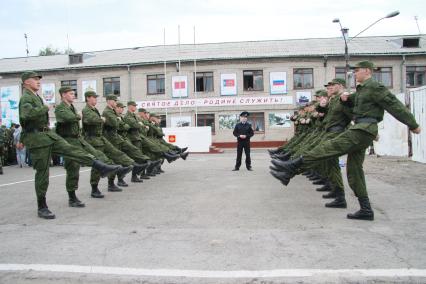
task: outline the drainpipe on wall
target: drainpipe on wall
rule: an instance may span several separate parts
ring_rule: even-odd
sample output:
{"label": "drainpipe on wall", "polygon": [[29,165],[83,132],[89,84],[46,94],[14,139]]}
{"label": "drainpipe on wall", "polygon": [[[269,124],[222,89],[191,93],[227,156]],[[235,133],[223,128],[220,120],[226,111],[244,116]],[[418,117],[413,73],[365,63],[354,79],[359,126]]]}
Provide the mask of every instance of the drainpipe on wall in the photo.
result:
{"label": "drainpipe on wall", "polygon": [[[408,108],[410,108],[410,103],[411,105],[409,92],[406,91],[406,85],[404,76],[405,74],[404,70],[405,72],[406,55],[402,54],[402,59],[400,67],[400,92],[405,94],[405,103]],[[408,129],[408,142],[407,140],[408,145],[408,157],[411,157],[412,155],[412,138],[411,133]]]}
{"label": "drainpipe on wall", "polygon": [[405,94],[406,88],[404,77],[404,69],[406,61],[406,56],[404,55],[402,55],[402,59],[400,67],[401,76],[400,77],[400,92]]}
{"label": "drainpipe on wall", "polygon": [[324,69],[324,74],[325,78],[323,79],[325,79],[324,83],[328,81],[327,76],[327,70],[328,56],[324,56],[324,58],[322,59],[324,59],[323,63]]}
{"label": "drainpipe on wall", "polygon": [[130,65],[127,65],[128,77],[128,100],[132,100],[132,95],[131,80],[131,74]]}

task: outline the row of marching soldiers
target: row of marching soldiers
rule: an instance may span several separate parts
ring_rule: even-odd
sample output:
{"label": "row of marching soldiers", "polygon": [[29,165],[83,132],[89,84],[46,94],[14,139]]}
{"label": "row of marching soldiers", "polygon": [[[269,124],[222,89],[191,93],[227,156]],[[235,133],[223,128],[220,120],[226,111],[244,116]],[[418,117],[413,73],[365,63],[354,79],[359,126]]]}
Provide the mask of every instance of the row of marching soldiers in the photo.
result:
{"label": "row of marching soldiers", "polygon": [[56,126],[54,130],[49,128],[49,117],[48,113],[52,106],[45,104],[37,92],[40,88],[41,75],[33,71],[27,71],[22,74],[23,94],[19,103],[20,123],[23,128],[21,141],[29,150],[33,159],[33,166],[36,171],[35,178],[35,188],[38,206],[38,217],[46,219],[52,219],[56,217],[48,208],[46,198],[49,181],[49,162],[52,154],[63,156],[66,173],[66,187],[69,197],[69,207],[85,207],[84,203],[80,201],[76,194],[78,188],[80,165],[92,167],[90,179],[91,189],[91,198],[104,198],[103,194],[99,188],[100,177],[108,177],[108,192],[119,192],[128,185],[124,178],[131,173],[131,183],[140,183],[164,172],[161,167],[165,159],[170,163],[180,158],[185,160],[189,153],[186,148],[180,148],[163,140],[164,135],[160,126],[160,117],[143,109],[137,109],[137,104],[133,101],[127,102],[127,111],[124,115],[125,104],[117,101],[116,95],[107,95],[106,100],[107,105],[101,113],[97,108],[97,94],[93,91],[85,92],[86,105],[80,114],[76,110],[73,104],[75,97],[74,91],[67,87],[60,88],[61,103],[55,107]]}
{"label": "row of marching soldiers", "polygon": [[384,111],[387,111],[398,120],[408,126],[412,133],[417,134],[421,132],[421,128],[405,105],[400,102],[386,87],[374,80],[372,75],[375,69],[374,63],[368,61],[362,61],[353,67],[357,84],[356,91],[351,94],[345,90],[346,84],[345,80],[336,78],[324,86],[328,89],[316,92],[317,101],[302,108],[290,119],[294,122],[296,131],[294,137],[286,144],[275,150],[269,150],[272,159],[271,174],[287,187],[291,179],[298,174],[303,174],[317,185],[323,185],[317,191],[326,191],[322,198],[335,199],[324,205],[329,208],[347,208],[343,180],[339,163],[339,157],[347,154],[347,171],[348,183],[358,199],[361,209],[346,216],[350,219],[367,220],[374,220],[374,213],[368,196],[363,167],[366,150],[378,136],[378,123],[383,120]]}

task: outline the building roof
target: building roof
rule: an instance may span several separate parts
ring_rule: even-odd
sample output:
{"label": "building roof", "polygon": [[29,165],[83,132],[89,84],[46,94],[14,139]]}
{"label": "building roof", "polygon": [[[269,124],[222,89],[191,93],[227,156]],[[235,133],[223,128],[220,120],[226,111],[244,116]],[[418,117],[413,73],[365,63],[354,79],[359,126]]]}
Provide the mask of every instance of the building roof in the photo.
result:
{"label": "building roof", "polygon": [[[81,69],[102,67],[156,64],[166,62],[176,62],[180,58],[182,62],[191,61],[196,57],[197,61],[242,59],[269,58],[336,56],[344,56],[344,45],[343,38],[316,38],[262,41],[233,42],[196,44],[196,46],[190,44],[140,47],[88,52],[83,52],[83,63],[69,64],[69,55],[37,56],[0,59],[0,74],[21,72],[27,70],[47,71],[53,70]],[[349,51],[351,55],[369,56],[388,55],[401,55],[426,54],[426,35],[401,35],[399,36],[380,36],[355,38],[349,42]],[[403,38],[419,38],[419,47],[403,47]]]}

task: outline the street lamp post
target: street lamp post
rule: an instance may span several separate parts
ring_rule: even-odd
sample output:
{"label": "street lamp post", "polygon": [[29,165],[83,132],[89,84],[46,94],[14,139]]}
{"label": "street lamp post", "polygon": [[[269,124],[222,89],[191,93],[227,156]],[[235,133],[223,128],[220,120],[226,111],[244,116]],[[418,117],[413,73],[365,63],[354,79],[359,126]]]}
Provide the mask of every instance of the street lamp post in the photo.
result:
{"label": "street lamp post", "polygon": [[349,54],[348,43],[355,38],[373,26],[380,21],[387,18],[391,18],[396,16],[400,14],[400,12],[398,11],[394,11],[379,19],[374,22],[361,31],[353,37],[349,39],[348,33],[349,29],[343,27],[339,18],[335,18],[332,22],[334,23],[338,23],[340,26],[341,31],[345,46],[345,80],[349,87],[350,89],[350,82],[348,81],[349,71],[350,66],[349,65]]}

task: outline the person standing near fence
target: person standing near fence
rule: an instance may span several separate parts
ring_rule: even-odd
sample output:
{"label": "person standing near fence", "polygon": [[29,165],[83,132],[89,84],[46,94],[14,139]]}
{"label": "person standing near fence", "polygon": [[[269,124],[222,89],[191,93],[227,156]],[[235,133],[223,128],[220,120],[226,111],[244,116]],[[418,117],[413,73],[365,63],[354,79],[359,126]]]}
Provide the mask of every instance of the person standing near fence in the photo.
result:
{"label": "person standing near fence", "polygon": [[18,166],[21,168],[25,166],[26,154],[26,148],[20,141],[21,133],[22,131],[22,127],[18,124],[16,125],[15,126],[15,130],[13,134],[13,145],[15,146],[16,150],[16,154]]}

